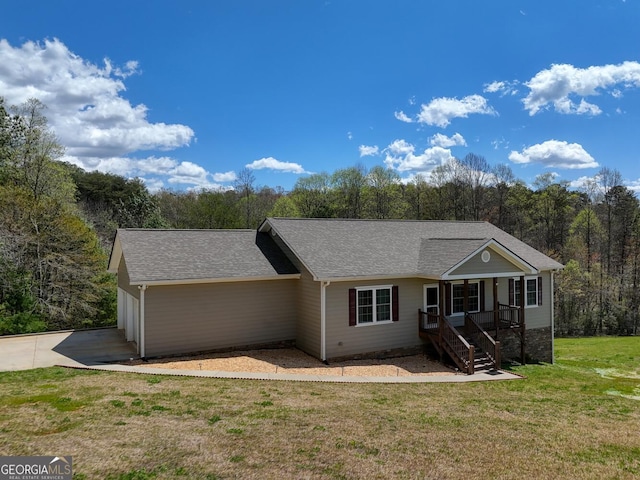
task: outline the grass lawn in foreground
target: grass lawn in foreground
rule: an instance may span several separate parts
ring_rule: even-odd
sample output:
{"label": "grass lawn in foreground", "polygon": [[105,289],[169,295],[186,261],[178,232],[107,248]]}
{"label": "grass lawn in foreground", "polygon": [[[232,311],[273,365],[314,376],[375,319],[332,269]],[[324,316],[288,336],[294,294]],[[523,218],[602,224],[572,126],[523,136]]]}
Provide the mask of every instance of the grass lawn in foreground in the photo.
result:
{"label": "grass lawn in foreground", "polygon": [[476,478],[497,479],[573,479],[638,478],[640,474],[640,337],[560,339],[556,340],[556,365],[528,365],[512,369],[526,380],[461,384],[345,384],[250,381],[125,374],[53,368],[0,374],[0,455],[73,455],[75,478],[98,479],[243,478],[269,479],[308,478],[349,479],[361,478],[440,479]]}

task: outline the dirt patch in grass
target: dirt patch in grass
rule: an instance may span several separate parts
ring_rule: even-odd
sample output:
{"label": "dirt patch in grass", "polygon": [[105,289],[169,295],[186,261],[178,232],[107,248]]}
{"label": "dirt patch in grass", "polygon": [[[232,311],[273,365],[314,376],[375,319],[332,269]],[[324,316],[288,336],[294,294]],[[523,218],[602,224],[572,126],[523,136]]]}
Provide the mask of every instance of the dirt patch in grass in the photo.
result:
{"label": "dirt patch in grass", "polygon": [[284,349],[271,349],[253,350],[159,359],[152,359],[146,362],[138,361],[126,362],[126,364],[147,367],[188,370],[201,370],[233,372],[282,373],[309,375],[361,376],[402,376],[453,375],[455,371],[423,354],[385,359],[361,360],[354,360],[331,363],[327,365],[295,348]]}

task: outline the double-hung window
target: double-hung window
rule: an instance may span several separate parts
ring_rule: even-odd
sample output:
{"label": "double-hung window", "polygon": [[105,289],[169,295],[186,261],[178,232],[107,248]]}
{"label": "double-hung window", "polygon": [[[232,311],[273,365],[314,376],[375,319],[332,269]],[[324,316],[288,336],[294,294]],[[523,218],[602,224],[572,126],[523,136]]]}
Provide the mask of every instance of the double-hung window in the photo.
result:
{"label": "double-hung window", "polygon": [[392,321],[392,286],[380,286],[378,287],[362,287],[356,289],[357,297],[357,325],[362,325]]}
{"label": "double-hung window", "polygon": [[[452,307],[451,311],[453,315],[457,314],[464,313],[464,283],[456,283],[452,285],[451,295]],[[480,293],[479,282],[468,282],[468,312],[478,312],[480,309]]]}
{"label": "double-hung window", "polygon": [[[541,277],[525,277],[524,282],[525,288],[524,293],[525,307],[533,307],[541,304]],[[521,285],[520,279],[513,279],[513,296],[514,300],[513,304],[517,306],[521,305],[522,286]]]}

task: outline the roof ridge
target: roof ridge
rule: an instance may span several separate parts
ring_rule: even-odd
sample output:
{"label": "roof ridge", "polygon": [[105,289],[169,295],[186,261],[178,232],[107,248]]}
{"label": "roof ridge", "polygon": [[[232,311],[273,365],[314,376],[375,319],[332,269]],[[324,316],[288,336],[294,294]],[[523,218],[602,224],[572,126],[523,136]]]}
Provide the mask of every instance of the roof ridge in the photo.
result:
{"label": "roof ridge", "polygon": [[490,222],[483,220],[429,220],[407,219],[384,219],[362,218],[314,218],[292,217],[267,217],[268,220],[289,220],[312,221],[324,221],[347,222],[376,222],[383,223],[387,222],[389,223],[393,222],[414,223],[442,223],[459,224],[463,223],[484,224],[490,224]]}
{"label": "roof ridge", "polygon": [[429,237],[424,239],[429,240],[456,240],[477,241],[486,241],[494,239],[490,237]]}
{"label": "roof ridge", "polygon": [[160,228],[159,229],[153,228],[118,228],[119,231],[151,232],[216,232],[232,232],[236,233],[243,232],[251,232],[255,233],[257,231],[254,229],[196,229],[182,229]]}

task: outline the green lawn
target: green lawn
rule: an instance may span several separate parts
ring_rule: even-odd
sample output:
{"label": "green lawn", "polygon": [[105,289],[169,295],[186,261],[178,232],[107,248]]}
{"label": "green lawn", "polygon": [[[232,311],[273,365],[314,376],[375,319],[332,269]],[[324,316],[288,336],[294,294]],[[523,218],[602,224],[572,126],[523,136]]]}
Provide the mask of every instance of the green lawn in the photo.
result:
{"label": "green lawn", "polygon": [[555,365],[528,365],[512,369],[526,380],[462,384],[337,384],[225,380],[95,372],[55,368],[0,374],[0,455],[73,455],[76,478],[142,479],[187,478],[254,478],[258,479],[319,478],[341,479],[362,478],[451,479],[464,478],[511,479],[581,479],[636,478],[640,476],[640,337],[613,338],[557,339]]}

